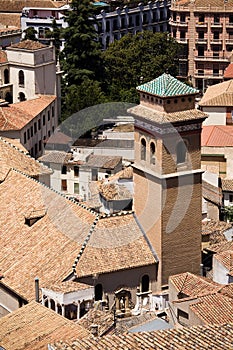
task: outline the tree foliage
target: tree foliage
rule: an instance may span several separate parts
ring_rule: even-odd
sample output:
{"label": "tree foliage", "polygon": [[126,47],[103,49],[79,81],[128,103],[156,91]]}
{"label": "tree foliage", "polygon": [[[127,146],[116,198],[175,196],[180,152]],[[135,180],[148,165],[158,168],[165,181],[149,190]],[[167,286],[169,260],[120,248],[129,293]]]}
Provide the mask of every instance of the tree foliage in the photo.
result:
{"label": "tree foliage", "polygon": [[135,88],[140,84],[151,80],[166,72],[174,76],[177,76],[177,64],[176,59],[180,45],[166,33],[154,33],[150,31],[145,31],[145,32],[135,34],[137,35],[128,34],[118,41],[114,41],[103,54],[103,64],[105,68],[105,80],[109,96],[114,101],[119,100],[131,102],[136,102],[137,98]]}
{"label": "tree foliage", "polygon": [[36,35],[37,31],[32,27],[28,27],[28,28],[24,30],[25,36],[24,34],[24,39],[22,40],[30,40],[37,41]]}
{"label": "tree foliage", "polygon": [[94,80],[100,80],[101,58],[100,60],[101,54],[97,33],[94,27],[94,14],[95,12],[94,7],[89,0],[73,0],[71,4],[71,9],[66,19],[69,27],[64,30],[63,35],[65,42],[63,53],[62,67],[65,73],[66,82],[69,86],[74,85],[79,85],[87,78]]}

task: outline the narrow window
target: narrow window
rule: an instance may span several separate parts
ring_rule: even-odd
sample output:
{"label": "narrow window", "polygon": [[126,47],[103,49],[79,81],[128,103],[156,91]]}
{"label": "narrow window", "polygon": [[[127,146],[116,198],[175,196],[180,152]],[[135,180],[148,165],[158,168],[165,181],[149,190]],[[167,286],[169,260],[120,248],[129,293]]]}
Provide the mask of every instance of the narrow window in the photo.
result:
{"label": "narrow window", "polygon": [[149,290],[149,276],[147,275],[143,275],[141,281],[141,289],[142,293],[144,292],[148,292]]}
{"label": "narrow window", "polygon": [[23,87],[24,85],[24,72],[21,70],[20,69],[18,76],[19,82],[19,86]]}
{"label": "narrow window", "polygon": [[67,174],[67,168],[64,164],[62,167],[62,174]]}
{"label": "narrow window", "polygon": [[150,144],[150,162],[151,164],[155,164],[155,144],[156,143],[152,142]]}
{"label": "narrow window", "polygon": [[102,300],[103,290],[102,284],[97,284],[95,287],[95,301]]}
{"label": "narrow window", "polygon": [[143,137],[143,139],[141,139],[141,160],[146,160],[146,141]]}
{"label": "narrow window", "polygon": [[63,191],[67,191],[67,180],[61,180],[61,190]]}
{"label": "narrow window", "polygon": [[9,71],[10,70],[6,69],[4,71],[4,84],[8,84],[9,82]]}
{"label": "narrow window", "polygon": [[187,149],[185,144],[184,141],[180,141],[177,145],[176,149],[177,163],[177,164],[184,163],[186,161],[186,157]]}

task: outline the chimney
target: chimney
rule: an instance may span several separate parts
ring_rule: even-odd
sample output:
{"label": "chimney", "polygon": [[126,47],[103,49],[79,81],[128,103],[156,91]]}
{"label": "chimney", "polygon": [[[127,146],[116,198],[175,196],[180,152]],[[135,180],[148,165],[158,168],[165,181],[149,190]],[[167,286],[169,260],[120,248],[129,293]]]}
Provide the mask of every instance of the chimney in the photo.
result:
{"label": "chimney", "polygon": [[35,279],[35,298],[36,302],[40,303],[39,302],[39,279],[37,276]]}

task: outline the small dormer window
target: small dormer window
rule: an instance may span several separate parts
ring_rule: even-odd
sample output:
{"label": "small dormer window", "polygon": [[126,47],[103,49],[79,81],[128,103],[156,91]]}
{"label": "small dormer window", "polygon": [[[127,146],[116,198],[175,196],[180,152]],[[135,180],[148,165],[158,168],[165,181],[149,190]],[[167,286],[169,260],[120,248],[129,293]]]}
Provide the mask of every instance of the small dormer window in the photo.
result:
{"label": "small dormer window", "polygon": [[143,137],[141,140],[141,160],[146,160],[146,141]]}
{"label": "small dormer window", "polygon": [[36,209],[32,209],[30,212],[25,215],[25,224],[30,227],[35,224],[35,223],[46,215],[46,209],[43,207]]}

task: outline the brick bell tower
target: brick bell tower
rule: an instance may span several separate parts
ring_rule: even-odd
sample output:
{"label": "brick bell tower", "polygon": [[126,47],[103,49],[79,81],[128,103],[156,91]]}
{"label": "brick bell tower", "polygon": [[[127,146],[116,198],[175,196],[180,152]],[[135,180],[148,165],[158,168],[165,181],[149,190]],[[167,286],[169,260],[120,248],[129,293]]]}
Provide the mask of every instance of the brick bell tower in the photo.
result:
{"label": "brick bell tower", "polygon": [[202,199],[201,178],[201,135],[202,123],[206,117],[204,113],[195,109],[195,97],[199,91],[179,81],[168,74],[164,74],[155,80],[137,87],[140,95],[140,104],[128,110],[135,117],[135,153],[134,176],[134,210],[149,240],[159,259],[157,280],[159,288],[168,284],[168,276],[188,271],[199,275],[201,259],[201,221],[202,217],[201,208]]}

